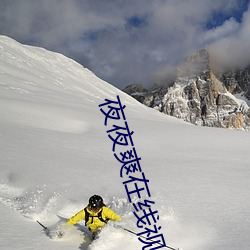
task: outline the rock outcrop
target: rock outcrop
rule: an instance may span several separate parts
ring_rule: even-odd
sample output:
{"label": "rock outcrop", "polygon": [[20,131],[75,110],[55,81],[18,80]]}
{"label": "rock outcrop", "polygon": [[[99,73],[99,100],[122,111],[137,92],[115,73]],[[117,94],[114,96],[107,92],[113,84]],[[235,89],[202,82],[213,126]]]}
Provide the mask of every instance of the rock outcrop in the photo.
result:
{"label": "rock outcrop", "polygon": [[129,89],[136,89],[128,93],[139,101],[148,106],[156,109],[164,113],[197,125],[228,128],[243,129],[248,129],[250,126],[250,111],[249,107],[245,101],[234,96],[234,94],[241,94],[246,98],[250,96],[249,85],[249,75],[250,67],[246,70],[240,70],[233,72],[220,73],[216,75],[211,68],[208,50],[203,49],[196,54],[188,58],[177,70],[177,77],[171,86],[167,86],[155,87],[147,91],[142,87],[130,85]]}

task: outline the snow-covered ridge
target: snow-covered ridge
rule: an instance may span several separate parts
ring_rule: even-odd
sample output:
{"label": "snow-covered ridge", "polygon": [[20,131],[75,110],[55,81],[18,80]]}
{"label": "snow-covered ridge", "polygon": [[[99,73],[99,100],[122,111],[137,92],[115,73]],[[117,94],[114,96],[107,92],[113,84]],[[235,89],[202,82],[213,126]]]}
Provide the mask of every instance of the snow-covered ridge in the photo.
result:
{"label": "snow-covered ridge", "polygon": [[[39,91],[39,87],[42,88],[43,92],[47,89],[49,92],[54,90],[59,91],[63,94],[67,91],[73,92],[77,95],[85,94],[93,97],[102,99],[102,95],[112,95],[116,92],[123,94],[117,89],[111,85],[97,77],[90,71],[71,59],[68,58],[59,53],[51,52],[42,48],[24,45],[21,44],[5,36],[0,36],[0,58],[1,85],[18,93],[30,94],[34,94]],[[93,78],[95,78],[95,84],[93,84]],[[12,75],[13,79],[8,77]],[[45,96],[50,93],[44,93]]]}
{"label": "snow-covered ridge", "polygon": [[[2,119],[14,120],[21,124],[25,124],[31,126],[61,131],[76,133],[80,133],[89,129],[88,123],[85,119],[73,118],[74,111],[70,108],[80,100],[80,105],[91,102],[102,102],[106,98],[110,98],[118,94],[123,96],[124,104],[128,103],[134,106],[142,106],[137,102],[106,82],[97,77],[90,71],[74,61],[60,54],[48,51],[42,48],[23,45],[7,37],[0,36],[0,70],[1,76],[0,80],[1,94],[1,105],[0,110],[4,111],[8,107],[9,113],[2,116]],[[51,107],[50,104],[63,103],[69,102],[68,97],[69,94],[75,98],[63,110],[55,105]],[[22,106],[22,112],[19,111]],[[29,104],[33,101],[33,105]]]}

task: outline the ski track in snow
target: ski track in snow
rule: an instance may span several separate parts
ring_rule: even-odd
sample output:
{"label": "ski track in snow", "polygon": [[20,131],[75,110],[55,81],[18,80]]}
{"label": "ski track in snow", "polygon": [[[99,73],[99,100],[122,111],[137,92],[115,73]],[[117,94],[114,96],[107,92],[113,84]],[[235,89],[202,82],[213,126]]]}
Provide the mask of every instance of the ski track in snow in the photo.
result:
{"label": "ski track in snow", "polygon": [[[87,230],[83,221],[71,228],[66,230],[64,237],[60,240],[57,236],[57,232],[64,228],[65,221],[76,211],[82,208],[82,204],[70,201],[65,199],[62,193],[51,193],[46,186],[38,187],[28,190],[23,190],[13,186],[9,183],[0,183],[0,201],[9,208],[16,211],[22,216],[35,222],[38,220],[45,223],[45,224],[50,230],[49,237],[56,241],[61,241],[70,245],[79,245],[79,249],[99,250],[100,249],[105,250],[112,249],[117,247],[122,249],[124,240],[126,240],[133,250],[141,249],[142,246],[135,235],[131,235],[121,229],[115,229],[112,224],[103,229],[98,239],[93,242],[90,241]],[[202,231],[209,229],[201,225],[203,224],[192,225],[179,221],[178,217],[171,208],[165,208],[163,205],[159,210],[162,214],[161,219],[163,226],[165,226],[164,234],[167,235],[166,239],[170,242],[174,239],[178,239],[179,244],[185,245],[187,249],[204,244],[204,239],[199,239],[200,237],[198,232],[199,228]],[[118,210],[124,219],[121,226],[137,231],[134,218],[132,205],[128,202],[126,198],[121,198],[111,197],[110,201],[107,205],[113,209]],[[158,204],[161,204],[162,194],[157,199]],[[57,216],[57,214],[62,214],[65,219]],[[137,198],[133,201],[136,202]]]}
{"label": "ski track in snow", "polygon": [[3,184],[3,182],[0,186],[0,201],[4,204],[12,209],[17,211],[23,216],[34,221],[38,218],[45,219],[57,206],[57,204],[60,199],[60,194],[55,193],[51,195],[46,195],[45,188],[47,187],[42,187],[31,190],[27,190],[25,191],[19,188],[14,187],[8,184]]}
{"label": "ski track in snow", "polygon": [[[81,204],[73,204],[69,201],[65,201],[62,195],[56,193],[49,195],[47,193],[46,186],[40,187],[27,191],[15,187],[8,183],[0,183],[0,202],[11,209],[18,212],[22,216],[35,222],[36,220],[45,221],[45,225],[50,229],[49,233],[46,233],[52,240],[62,242],[72,247],[79,246],[79,249],[85,250],[110,249],[110,247],[117,247],[117,242],[126,239],[130,241],[131,249],[137,249],[140,245],[136,237],[131,236],[121,229],[116,229],[111,225],[106,227],[100,234],[98,239],[93,242],[89,239],[90,235],[83,222],[73,227],[67,228],[63,237],[58,239],[57,232],[64,228],[66,219],[56,216],[56,214],[61,213],[69,215],[68,218]],[[127,203],[127,199],[115,199],[115,197],[109,205],[110,206],[125,211],[123,215],[131,218],[133,212],[128,212],[128,208],[132,206]],[[124,245],[121,243],[120,248]],[[112,241],[109,240],[111,236]],[[38,229],[39,231],[39,224]]]}

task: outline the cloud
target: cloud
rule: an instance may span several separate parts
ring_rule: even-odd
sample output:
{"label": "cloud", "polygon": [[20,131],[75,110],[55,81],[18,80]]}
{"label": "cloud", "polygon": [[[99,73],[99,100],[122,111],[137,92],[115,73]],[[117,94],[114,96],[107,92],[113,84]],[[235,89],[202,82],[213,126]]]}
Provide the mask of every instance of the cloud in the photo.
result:
{"label": "cloud", "polygon": [[222,25],[212,29],[204,31],[204,32],[200,39],[200,43],[203,44],[210,44],[214,42],[218,41],[226,37],[230,36],[238,31],[240,27],[240,25],[233,17],[228,20],[225,21]]}
{"label": "cloud", "polygon": [[[242,8],[238,0],[209,0],[183,0],[179,1],[171,0],[132,0],[128,1],[118,0],[74,0],[70,1],[64,0],[51,0],[37,1],[29,0],[15,1],[1,0],[0,5],[0,33],[7,35],[21,42],[41,46],[54,51],[60,52],[76,60],[105,80],[121,88],[131,83],[142,83],[147,87],[155,82],[164,80],[169,71],[184,58],[201,48],[212,45],[213,51],[226,58],[226,47],[230,48],[242,44],[242,52],[249,47],[245,40],[249,39],[249,13],[245,12],[242,22],[233,14]],[[223,22],[218,23],[218,16],[222,16]],[[208,28],[208,24],[213,24],[213,28]]]}
{"label": "cloud", "polygon": [[[250,64],[250,55],[249,57],[250,45],[249,41],[250,39],[250,9],[243,14],[242,22],[237,24],[238,26],[226,35],[220,39],[216,39],[213,43],[210,44],[210,51],[214,54],[215,59],[218,63],[223,65],[226,67],[236,67],[234,66],[242,67],[246,66]],[[221,29],[227,29],[226,24],[219,28]]]}

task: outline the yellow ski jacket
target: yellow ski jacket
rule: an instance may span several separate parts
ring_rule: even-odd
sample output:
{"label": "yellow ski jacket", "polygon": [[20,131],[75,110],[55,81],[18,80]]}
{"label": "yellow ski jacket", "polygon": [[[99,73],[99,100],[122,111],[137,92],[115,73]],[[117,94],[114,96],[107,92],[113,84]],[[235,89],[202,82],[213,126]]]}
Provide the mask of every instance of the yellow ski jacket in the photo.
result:
{"label": "yellow ski jacket", "polygon": [[[91,232],[94,233],[104,226],[106,223],[102,221],[98,218],[98,214],[102,211],[101,216],[104,221],[110,220],[115,221],[121,221],[121,217],[109,208],[105,206],[104,206],[97,212],[95,212],[91,211],[87,206],[86,208],[89,215],[88,222],[87,220],[86,224]],[[85,220],[85,210],[83,209],[69,219],[67,222],[67,224],[69,224],[73,225],[80,221],[81,220]]]}

